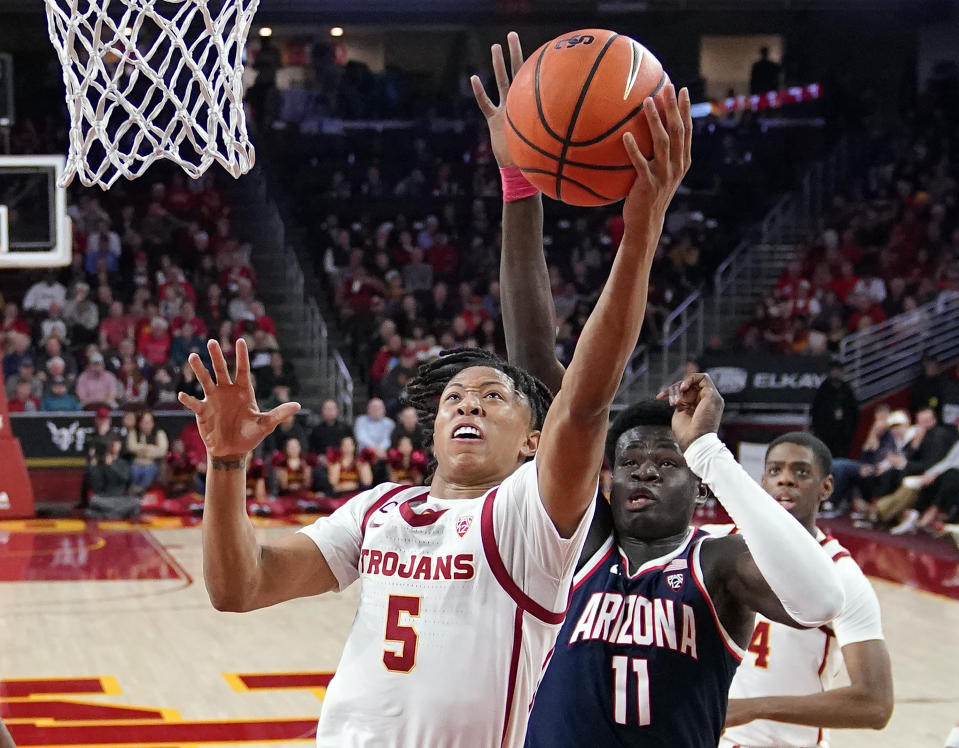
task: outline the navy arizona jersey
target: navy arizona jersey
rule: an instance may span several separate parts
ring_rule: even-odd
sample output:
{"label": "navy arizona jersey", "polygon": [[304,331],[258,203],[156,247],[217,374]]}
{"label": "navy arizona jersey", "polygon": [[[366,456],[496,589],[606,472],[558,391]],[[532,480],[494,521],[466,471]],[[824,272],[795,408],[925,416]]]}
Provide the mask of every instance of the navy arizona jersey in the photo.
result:
{"label": "navy arizona jersey", "polygon": [[651,748],[715,748],[724,726],[729,687],[744,652],[723,630],[704,585],[699,552],[708,534],[691,527],[682,545],[666,556],[650,560],[632,574],[628,573],[626,557],[616,548],[612,534],[575,576],[572,597],[567,616],[534,701],[526,739],[527,748],[606,746],[641,746]]}

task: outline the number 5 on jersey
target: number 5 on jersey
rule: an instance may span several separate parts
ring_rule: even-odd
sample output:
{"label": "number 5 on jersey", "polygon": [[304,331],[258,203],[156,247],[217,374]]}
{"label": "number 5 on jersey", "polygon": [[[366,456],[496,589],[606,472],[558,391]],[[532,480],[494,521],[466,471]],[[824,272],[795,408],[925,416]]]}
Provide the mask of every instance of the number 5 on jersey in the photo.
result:
{"label": "number 5 on jersey", "polygon": [[390,595],[388,599],[388,606],[385,631],[385,640],[399,645],[396,650],[386,649],[383,654],[383,663],[390,672],[409,673],[415,665],[417,645],[418,641],[416,631],[412,626],[401,623],[401,615],[405,613],[412,618],[418,617],[420,613],[420,598],[411,596]]}

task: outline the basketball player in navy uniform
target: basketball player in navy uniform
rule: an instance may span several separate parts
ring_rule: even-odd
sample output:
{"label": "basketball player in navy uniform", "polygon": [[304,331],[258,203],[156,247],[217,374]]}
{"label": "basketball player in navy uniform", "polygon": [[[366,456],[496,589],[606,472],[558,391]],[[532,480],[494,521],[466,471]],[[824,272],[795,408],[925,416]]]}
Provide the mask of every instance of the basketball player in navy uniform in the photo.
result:
{"label": "basketball player in navy uniform", "polygon": [[[716,436],[724,401],[707,375],[690,376],[663,395],[670,403],[651,401],[628,408],[612,426],[606,444],[613,478],[610,502],[597,497],[597,512],[576,573],[570,608],[531,709],[527,746],[643,745],[674,748],[716,746],[724,724],[728,689],[753,629],[755,610],[788,626],[818,626],[840,610],[843,594],[829,558],[809,535],[743,471]],[[556,392],[561,388],[564,372],[554,355],[555,321],[542,245],[542,205],[538,194],[504,202],[500,285],[509,357],[532,370]],[[509,84],[501,48],[493,48],[493,64],[501,105],[495,107],[476,78],[473,91],[490,127],[493,151],[501,170],[516,172],[505,144],[503,105]],[[697,499],[704,496],[708,484],[743,531],[739,535],[712,539],[689,525]],[[518,38],[513,34],[508,38],[514,75],[523,61]]]}

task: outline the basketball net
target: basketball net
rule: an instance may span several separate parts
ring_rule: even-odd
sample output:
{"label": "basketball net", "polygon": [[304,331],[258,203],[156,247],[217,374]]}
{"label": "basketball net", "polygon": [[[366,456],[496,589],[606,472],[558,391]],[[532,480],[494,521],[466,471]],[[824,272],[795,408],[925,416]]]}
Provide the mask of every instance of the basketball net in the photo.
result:
{"label": "basketball net", "polygon": [[247,133],[243,102],[243,52],[258,0],[45,0],[49,34],[62,64],[70,122],[69,153],[61,185],[66,187],[77,174],[84,185],[107,189],[121,176],[136,179],[157,159],[168,159],[180,165],[192,179],[199,177],[215,160],[236,178],[250,170],[254,162],[254,150]]}

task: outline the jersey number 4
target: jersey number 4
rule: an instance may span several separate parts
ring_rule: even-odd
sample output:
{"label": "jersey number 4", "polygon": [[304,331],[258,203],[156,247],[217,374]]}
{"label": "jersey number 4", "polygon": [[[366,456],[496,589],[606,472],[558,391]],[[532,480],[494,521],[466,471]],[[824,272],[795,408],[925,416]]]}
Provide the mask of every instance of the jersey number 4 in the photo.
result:
{"label": "jersey number 4", "polygon": [[761,668],[768,668],[769,654],[769,646],[770,624],[768,621],[760,621],[756,625],[747,650],[756,655],[755,666]]}
{"label": "jersey number 4", "polygon": [[401,614],[405,613],[414,618],[420,615],[420,598],[411,596],[390,595],[388,599],[388,606],[385,631],[385,640],[399,645],[395,651],[386,648],[383,654],[383,662],[387,669],[393,672],[409,673],[416,664],[417,635],[415,630],[412,626],[400,624]]}
{"label": "jersey number 4", "polygon": [[619,724],[627,725],[627,689],[630,671],[635,674],[636,682],[636,695],[639,727],[651,725],[650,690],[647,660],[638,658],[631,658],[622,655],[612,656],[613,681],[614,679],[613,698],[614,719]]}

